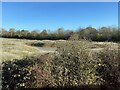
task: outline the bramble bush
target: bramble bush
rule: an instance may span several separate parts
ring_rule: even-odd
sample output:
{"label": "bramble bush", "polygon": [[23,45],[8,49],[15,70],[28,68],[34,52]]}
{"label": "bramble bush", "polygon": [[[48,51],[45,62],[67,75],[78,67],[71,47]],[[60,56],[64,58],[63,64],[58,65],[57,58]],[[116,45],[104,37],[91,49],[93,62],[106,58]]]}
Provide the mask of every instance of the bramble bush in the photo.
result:
{"label": "bramble bush", "polygon": [[95,68],[93,67],[97,67],[96,66],[99,62],[100,61],[95,59],[97,58],[92,56],[94,56],[94,52],[93,54],[90,49],[93,45],[90,42],[86,41],[77,42],[79,41],[74,41],[72,42],[67,42],[66,46],[61,47],[63,48],[58,48],[57,52],[56,53],[55,58],[52,63],[51,68],[52,72],[51,72],[53,77],[55,86],[69,86],[67,87],[72,86],[76,86],[85,85],[89,84],[89,85],[93,84],[97,84],[96,79],[99,77],[95,76]]}
{"label": "bramble bush", "polygon": [[119,73],[120,73],[118,69],[119,69],[119,62],[117,61],[120,61],[118,57],[118,49],[116,48],[111,47],[113,50],[107,48],[103,49],[103,51],[96,52],[91,50],[91,48],[94,46],[88,41],[83,41],[81,42],[75,41],[71,42],[67,42],[67,44],[61,48],[58,48],[56,53],[55,58],[52,62],[51,69],[51,73],[53,78],[54,84],[54,86],[58,87],[59,86],[66,87],[73,86],[90,85],[104,85],[113,87],[119,85],[119,81],[118,80],[120,76]]}
{"label": "bramble bush", "polygon": [[[45,55],[33,57],[26,57],[22,59],[18,60],[19,59],[16,59],[12,61],[7,61],[3,62],[2,71],[2,90],[12,90],[22,88],[29,88],[44,87],[50,85],[50,76],[49,65],[51,56],[48,54],[47,56],[45,53]],[[43,57],[47,57],[48,58],[43,58]]]}
{"label": "bramble bush", "polygon": [[30,87],[34,85],[35,77],[33,69],[33,65],[35,64],[32,57],[30,58],[26,57],[26,58],[18,60],[8,61],[3,62],[3,64],[2,71],[3,69],[2,76],[2,89],[5,90],[13,90],[17,88],[23,88],[27,86]]}
{"label": "bramble bush", "polygon": [[99,57],[101,61],[100,65],[97,67],[96,71],[96,75],[100,76],[100,79],[101,77],[104,81],[104,83],[106,86],[113,87],[120,87],[120,65],[119,67],[120,63],[120,58],[119,51],[118,47],[115,48],[111,46],[107,46],[103,51],[99,53]]}

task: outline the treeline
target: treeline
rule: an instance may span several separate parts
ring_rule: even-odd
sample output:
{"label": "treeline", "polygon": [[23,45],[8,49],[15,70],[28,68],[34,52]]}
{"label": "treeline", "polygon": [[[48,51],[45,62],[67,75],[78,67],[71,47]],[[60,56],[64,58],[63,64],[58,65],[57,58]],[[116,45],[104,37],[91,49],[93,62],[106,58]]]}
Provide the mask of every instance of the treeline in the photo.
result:
{"label": "treeline", "polygon": [[9,31],[5,30],[6,29],[1,29],[1,31],[0,36],[6,38],[11,38],[26,39],[31,39],[35,40],[33,39],[40,40],[60,40],[58,39],[67,40],[78,40],[83,39],[95,41],[120,41],[120,33],[118,29],[119,28],[113,27],[102,27],[98,29],[91,27],[87,27],[85,28],[81,28],[77,30],[64,30],[63,28],[59,28],[54,32],[49,32],[48,30],[44,30],[40,32],[40,31],[35,30],[30,32],[29,30],[15,30],[14,28],[10,28]]}
{"label": "treeline", "polygon": [[14,28],[10,28],[10,29],[11,30],[7,31],[3,29],[1,31],[1,35],[0,36],[6,38],[11,38],[26,39],[31,39],[35,40],[33,39],[40,40],[54,40],[63,39],[67,40],[70,36],[72,31],[64,31],[64,29],[63,28],[59,28],[57,31],[52,33],[47,30],[44,30],[40,32],[41,31],[36,30],[32,31],[26,30],[15,30]]}

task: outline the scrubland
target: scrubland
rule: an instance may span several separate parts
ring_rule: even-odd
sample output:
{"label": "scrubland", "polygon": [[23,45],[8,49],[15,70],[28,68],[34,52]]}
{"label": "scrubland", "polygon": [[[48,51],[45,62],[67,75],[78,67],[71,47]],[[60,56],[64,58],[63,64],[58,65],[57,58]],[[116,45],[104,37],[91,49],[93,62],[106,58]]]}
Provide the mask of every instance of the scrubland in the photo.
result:
{"label": "scrubland", "polygon": [[[2,50],[0,55],[1,59],[2,65],[3,74],[2,72],[2,84],[3,90],[9,89],[24,88],[32,88],[53,87],[78,87],[82,85],[105,85],[109,87],[119,87],[120,83],[120,66],[119,43],[107,42],[96,42],[84,40],[73,40],[75,41],[69,40],[32,40],[18,39],[14,39],[0,38]],[[49,52],[43,53],[41,51],[38,47],[51,48],[56,48],[56,49],[53,54]]]}

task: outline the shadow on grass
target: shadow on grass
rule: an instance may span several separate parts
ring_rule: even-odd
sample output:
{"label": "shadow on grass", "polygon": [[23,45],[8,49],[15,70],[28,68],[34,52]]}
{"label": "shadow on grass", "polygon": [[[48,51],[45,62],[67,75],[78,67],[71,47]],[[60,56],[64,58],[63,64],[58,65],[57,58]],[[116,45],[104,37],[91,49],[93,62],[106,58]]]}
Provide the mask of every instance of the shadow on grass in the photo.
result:
{"label": "shadow on grass", "polygon": [[38,42],[36,43],[32,43],[31,46],[43,47],[45,44],[45,43]]}

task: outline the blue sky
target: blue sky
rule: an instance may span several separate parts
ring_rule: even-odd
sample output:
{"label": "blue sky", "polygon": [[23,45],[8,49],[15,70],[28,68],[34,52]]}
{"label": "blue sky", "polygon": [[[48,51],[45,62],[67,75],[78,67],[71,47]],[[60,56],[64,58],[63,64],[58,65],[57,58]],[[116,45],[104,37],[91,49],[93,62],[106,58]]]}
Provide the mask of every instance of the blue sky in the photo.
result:
{"label": "blue sky", "polygon": [[12,27],[18,30],[21,29],[33,30],[38,29],[38,30],[49,29],[52,31],[56,30],[57,28],[62,27],[65,29],[78,29],[79,27],[83,27],[92,26],[96,28],[98,28],[102,26],[112,26],[110,25],[118,26],[118,3],[116,2],[76,2],[78,3],[73,2],[69,3],[71,2],[3,2],[2,5],[2,27],[6,29],[7,30]]}

